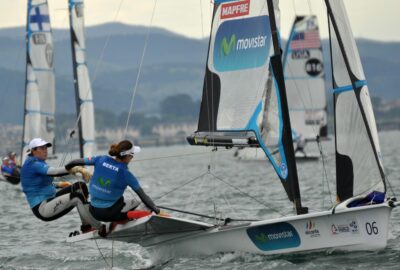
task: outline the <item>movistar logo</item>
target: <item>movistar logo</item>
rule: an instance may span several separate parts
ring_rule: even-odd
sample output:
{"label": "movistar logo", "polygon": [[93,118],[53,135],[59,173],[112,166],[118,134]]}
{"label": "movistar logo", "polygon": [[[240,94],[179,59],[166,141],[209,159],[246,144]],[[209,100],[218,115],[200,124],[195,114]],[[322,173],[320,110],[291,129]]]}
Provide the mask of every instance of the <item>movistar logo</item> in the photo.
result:
{"label": "movistar logo", "polygon": [[268,238],[266,234],[262,233],[261,234],[255,235],[256,241],[263,243],[266,243],[268,240]]}
{"label": "movistar logo", "polygon": [[270,33],[268,16],[260,16],[256,17],[224,21],[219,27],[216,33],[212,51],[213,64],[216,71],[221,72],[257,68],[263,66],[269,58],[270,40],[271,35]]}
{"label": "movistar logo", "polygon": [[100,186],[105,187],[109,187],[111,184],[111,180],[109,179],[108,178],[105,182],[101,176],[99,179],[98,177],[98,184],[99,182]]}
{"label": "movistar logo", "polygon": [[231,35],[229,43],[227,41],[226,37],[223,38],[221,42],[221,55],[223,54],[225,56],[229,55],[231,52],[232,48],[234,48],[234,44],[236,43],[236,35],[234,34],[232,35]]}

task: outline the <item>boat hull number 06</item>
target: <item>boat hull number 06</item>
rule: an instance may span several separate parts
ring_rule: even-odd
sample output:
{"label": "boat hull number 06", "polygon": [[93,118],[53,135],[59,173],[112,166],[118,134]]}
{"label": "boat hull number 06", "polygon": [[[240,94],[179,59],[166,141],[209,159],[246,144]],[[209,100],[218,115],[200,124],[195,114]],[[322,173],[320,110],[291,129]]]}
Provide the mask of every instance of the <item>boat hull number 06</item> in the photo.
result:
{"label": "boat hull number 06", "polygon": [[367,222],[365,225],[366,231],[368,235],[377,235],[379,233],[378,228],[375,221],[371,222],[373,223]]}

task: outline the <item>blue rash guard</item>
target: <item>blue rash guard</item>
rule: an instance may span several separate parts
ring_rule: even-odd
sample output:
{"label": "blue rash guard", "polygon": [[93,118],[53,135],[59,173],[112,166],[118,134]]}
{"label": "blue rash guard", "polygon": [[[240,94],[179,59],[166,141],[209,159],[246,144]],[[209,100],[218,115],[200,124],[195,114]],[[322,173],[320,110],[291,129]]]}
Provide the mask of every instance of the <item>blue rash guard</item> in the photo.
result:
{"label": "blue rash guard", "polygon": [[89,187],[89,191],[91,198],[91,205],[97,208],[107,208],[113,206],[122,196],[127,186],[129,186],[135,191],[141,189],[139,182],[133,174],[129,171],[126,163],[119,162],[108,156],[94,156],[96,157],[84,158],[85,165],[94,165],[94,173],[91,179]]}
{"label": "blue rash guard", "polygon": [[21,172],[21,181],[22,189],[26,196],[28,202],[31,208],[32,208],[39,204],[43,201],[54,197],[56,193],[56,189],[53,185],[53,177],[47,175],[49,167],[46,162],[37,158],[32,156],[28,156],[22,167]]}
{"label": "blue rash guard", "polygon": [[2,164],[1,167],[1,171],[4,173],[8,173],[6,174],[12,175],[12,174],[14,171],[14,166],[7,166]]}

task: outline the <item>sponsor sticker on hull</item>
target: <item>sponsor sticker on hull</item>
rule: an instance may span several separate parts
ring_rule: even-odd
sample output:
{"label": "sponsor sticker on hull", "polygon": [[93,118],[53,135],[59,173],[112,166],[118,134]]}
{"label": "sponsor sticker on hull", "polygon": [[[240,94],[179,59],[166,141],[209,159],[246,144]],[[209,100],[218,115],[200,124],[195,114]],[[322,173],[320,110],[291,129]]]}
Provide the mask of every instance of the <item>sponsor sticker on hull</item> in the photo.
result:
{"label": "sponsor sticker on hull", "polygon": [[281,222],[283,223],[270,224],[254,227],[247,229],[247,233],[252,242],[261,250],[265,251],[269,251],[296,247],[300,246],[301,241],[298,233],[294,227],[290,224],[285,222]]}
{"label": "sponsor sticker on hull", "polygon": [[333,223],[331,226],[331,231],[332,235],[357,234],[359,234],[359,227],[356,220],[347,220],[346,222],[340,223]]}
{"label": "sponsor sticker on hull", "polygon": [[246,0],[242,1],[225,4],[222,4],[221,9],[220,18],[223,19],[238,17],[248,15],[249,13],[250,4],[250,0]]}
{"label": "sponsor sticker on hull", "polygon": [[269,20],[269,16],[259,16],[250,18],[225,21],[219,27],[216,34],[213,51],[213,61],[215,69],[220,72],[254,68],[264,65],[269,55],[271,44],[271,34]]}
{"label": "sponsor sticker on hull", "polygon": [[316,222],[314,220],[310,220],[306,222],[306,227],[305,234],[311,238],[320,237],[320,232],[316,225]]}

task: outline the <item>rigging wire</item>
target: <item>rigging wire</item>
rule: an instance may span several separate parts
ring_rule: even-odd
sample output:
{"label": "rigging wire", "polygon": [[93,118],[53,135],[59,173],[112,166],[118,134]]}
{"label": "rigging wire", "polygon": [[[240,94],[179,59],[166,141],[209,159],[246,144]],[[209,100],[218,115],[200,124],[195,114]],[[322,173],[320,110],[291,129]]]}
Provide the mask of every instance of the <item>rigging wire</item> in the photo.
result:
{"label": "rigging wire", "polygon": [[149,28],[152,26],[156,7],[157,5],[157,0],[155,0],[154,5],[152,11],[151,18],[148,26],[147,27],[146,37],[144,47],[142,53],[140,62],[137,74],[135,85],[133,89],[133,93],[132,94],[130,108],[127,117],[125,129],[123,135],[125,139],[126,137],[127,131],[129,124],[130,117],[133,110],[134,101],[137,90],[140,77],[141,76],[142,68],[143,63],[146,52],[151,29]]}
{"label": "rigging wire", "polygon": [[[135,159],[135,162],[146,161],[150,161],[162,159],[178,158],[188,156],[206,155],[209,155],[209,152],[202,152],[200,153],[193,153],[183,154],[175,155],[161,156],[149,158],[141,159]],[[223,151],[229,151],[224,149]]]}
{"label": "rigging wire", "polygon": [[[156,201],[162,198],[171,193],[176,191],[193,182],[200,179],[206,175],[210,175],[221,182],[240,192],[242,194],[252,199],[265,207],[270,210],[277,213],[282,216],[286,216],[278,211],[278,210],[271,207],[266,204],[253,196],[243,191],[237,187],[227,182],[221,178],[217,176],[209,170],[208,171],[194,178],[193,178],[179,186],[176,187],[155,198],[154,200]],[[217,208],[214,199],[215,196],[213,191],[212,195],[213,197],[212,199],[213,201],[214,217],[212,217],[216,220],[220,220],[217,216]],[[216,190],[216,188],[213,189]]]}
{"label": "rigging wire", "polygon": [[238,191],[242,194],[252,199],[256,202],[262,205],[268,209],[272,210],[272,211],[277,213],[282,216],[286,216],[287,215],[283,214],[276,209],[273,208],[269,206],[265,203],[253,196],[248,193],[243,191],[237,187],[227,182],[221,178],[210,172],[210,174],[216,178],[218,180],[229,186]]}
{"label": "rigging wire", "polygon": [[175,191],[180,189],[189,184],[199,179],[200,178],[201,178],[205,175],[209,173],[210,172],[206,172],[202,174],[192,179],[191,179],[185,183],[167,192],[166,192],[163,194],[155,198],[154,200],[158,200],[173,192],[175,192]]}

